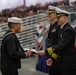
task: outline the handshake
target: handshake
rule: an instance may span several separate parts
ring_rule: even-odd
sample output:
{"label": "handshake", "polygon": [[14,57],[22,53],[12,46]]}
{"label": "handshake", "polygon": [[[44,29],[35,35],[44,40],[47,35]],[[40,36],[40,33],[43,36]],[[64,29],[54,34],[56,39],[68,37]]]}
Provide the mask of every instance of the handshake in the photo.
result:
{"label": "handshake", "polygon": [[41,56],[45,54],[45,50],[42,50],[38,51],[34,49],[25,48],[23,49],[27,52],[27,56],[30,56],[36,54],[41,55]]}
{"label": "handshake", "polygon": [[23,49],[27,52],[27,56],[30,56],[36,54],[37,51],[35,49],[31,49],[25,48]]}
{"label": "handshake", "polygon": [[[35,49],[29,49],[31,50],[26,50],[27,52],[27,56],[32,56],[30,55],[37,54],[43,56],[45,54],[45,50],[36,51]],[[53,62],[54,61],[50,58],[46,60],[46,64],[49,66],[52,66]]]}

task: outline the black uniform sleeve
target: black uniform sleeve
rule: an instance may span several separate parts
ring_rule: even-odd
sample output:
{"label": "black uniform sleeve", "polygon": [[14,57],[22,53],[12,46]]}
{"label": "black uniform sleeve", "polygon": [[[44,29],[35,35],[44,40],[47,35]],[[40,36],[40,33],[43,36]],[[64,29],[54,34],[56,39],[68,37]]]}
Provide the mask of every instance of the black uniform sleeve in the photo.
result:
{"label": "black uniform sleeve", "polygon": [[22,50],[18,50],[22,48],[18,48],[16,44],[15,38],[11,36],[11,37],[8,38],[6,42],[6,48],[8,49],[6,49],[10,58],[15,58],[13,59],[18,58],[26,58],[26,55],[24,51],[23,50],[21,51]]}
{"label": "black uniform sleeve", "polygon": [[55,46],[53,46],[53,50],[56,54],[57,53],[62,50],[66,50],[64,49],[70,44],[73,37],[74,37],[74,34],[71,30],[67,29],[69,30],[65,30],[63,33],[61,38],[60,39],[59,43]]}
{"label": "black uniform sleeve", "polygon": [[45,50],[46,57],[47,55],[49,58],[49,54],[47,50]]}

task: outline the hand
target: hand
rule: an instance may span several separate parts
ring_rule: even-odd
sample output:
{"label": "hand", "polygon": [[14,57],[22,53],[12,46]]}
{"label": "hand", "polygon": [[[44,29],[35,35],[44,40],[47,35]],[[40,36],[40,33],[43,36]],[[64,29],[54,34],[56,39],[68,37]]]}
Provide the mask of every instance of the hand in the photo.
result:
{"label": "hand", "polygon": [[53,61],[50,57],[47,61],[46,59],[46,62],[48,66],[52,66]]}
{"label": "hand", "polygon": [[45,54],[45,51],[43,50],[39,50],[41,51],[37,51],[36,54],[43,55]]}
{"label": "hand", "polygon": [[30,50],[27,51],[27,56],[31,56],[32,55],[32,51]]}

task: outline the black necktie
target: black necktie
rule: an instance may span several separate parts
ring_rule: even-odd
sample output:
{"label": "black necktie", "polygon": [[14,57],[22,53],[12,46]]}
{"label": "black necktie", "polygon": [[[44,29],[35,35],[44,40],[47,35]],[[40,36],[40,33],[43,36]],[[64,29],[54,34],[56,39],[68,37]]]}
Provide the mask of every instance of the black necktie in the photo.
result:
{"label": "black necktie", "polygon": [[58,34],[58,39],[60,39],[60,34],[61,36],[62,29],[60,27]]}

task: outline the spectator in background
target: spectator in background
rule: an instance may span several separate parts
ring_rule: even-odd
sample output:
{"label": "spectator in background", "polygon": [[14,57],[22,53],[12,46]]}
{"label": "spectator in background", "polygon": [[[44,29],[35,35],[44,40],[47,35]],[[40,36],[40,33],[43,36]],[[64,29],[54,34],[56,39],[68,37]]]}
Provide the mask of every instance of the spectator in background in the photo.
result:
{"label": "spectator in background", "polygon": [[15,17],[15,14],[13,10],[10,14],[10,17]]}
{"label": "spectator in background", "polygon": [[34,11],[32,10],[31,9],[28,13],[28,16],[33,16],[34,15]]}

